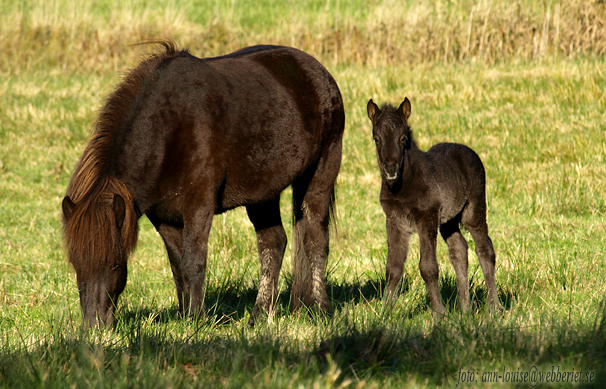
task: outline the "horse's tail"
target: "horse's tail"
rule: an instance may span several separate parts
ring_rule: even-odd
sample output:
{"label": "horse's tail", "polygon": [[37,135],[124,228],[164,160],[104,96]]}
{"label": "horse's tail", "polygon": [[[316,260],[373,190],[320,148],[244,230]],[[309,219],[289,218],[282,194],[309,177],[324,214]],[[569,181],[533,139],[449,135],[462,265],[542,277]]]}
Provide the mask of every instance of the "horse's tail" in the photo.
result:
{"label": "horse's tail", "polygon": [[[304,214],[306,205],[304,203],[303,198],[307,188],[303,188],[293,185],[292,197],[293,213],[293,242],[294,248],[293,253],[291,302],[295,310],[303,305],[308,306],[312,306],[315,302],[313,293],[311,292],[312,284],[312,269],[311,258],[308,257],[304,243],[306,230]],[[337,217],[336,219],[335,205],[336,201],[335,187],[334,184],[330,194],[329,207],[329,217],[325,227],[329,233],[332,228],[336,234]]]}
{"label": "horse's tail", "polygon": [[292,196],[293,214],[293,252],[292,275],[292,287],[291,298],[292,308],[296,310],[302,306],[307,306],[311,305],[311,295],[306,288],[311,285],[312,277],[311,265],[304,247],[305,227],[305,222],[303,216],[303,198],[306,191],[293,184]]}

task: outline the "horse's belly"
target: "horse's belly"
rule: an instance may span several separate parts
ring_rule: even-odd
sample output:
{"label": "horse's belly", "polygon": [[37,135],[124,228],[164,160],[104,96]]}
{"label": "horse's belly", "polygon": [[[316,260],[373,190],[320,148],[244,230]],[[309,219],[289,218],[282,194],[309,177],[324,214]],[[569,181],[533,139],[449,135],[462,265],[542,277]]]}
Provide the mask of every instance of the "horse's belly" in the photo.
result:
{"label": "horse's belly", "polygon": [[282,159],[262,165],[237,165],[232,169],[228,169],[223,185],[223,189],[219,194],[218,202],[223,209],[230,209],[240,206],[261,203],[275,198],[294,181],[303,174],[306,166],[306,159],[300,158],[294,158]]}

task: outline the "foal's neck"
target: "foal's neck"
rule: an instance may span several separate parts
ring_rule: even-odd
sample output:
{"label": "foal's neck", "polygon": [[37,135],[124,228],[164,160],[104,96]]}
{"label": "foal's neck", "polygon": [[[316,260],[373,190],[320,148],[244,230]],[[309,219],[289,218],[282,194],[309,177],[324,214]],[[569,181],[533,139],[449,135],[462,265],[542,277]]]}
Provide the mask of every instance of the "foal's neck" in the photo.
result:
{"label": "foal's neck", "polygon": [[402,170],[402,186],[406,188],[406,185],[411,183],[414,178],[418,176],[421,171],[418,167],[418,163],[423,159],[425,152],[419,149],[414,139],[410,139],[410,147],[405,153]]}

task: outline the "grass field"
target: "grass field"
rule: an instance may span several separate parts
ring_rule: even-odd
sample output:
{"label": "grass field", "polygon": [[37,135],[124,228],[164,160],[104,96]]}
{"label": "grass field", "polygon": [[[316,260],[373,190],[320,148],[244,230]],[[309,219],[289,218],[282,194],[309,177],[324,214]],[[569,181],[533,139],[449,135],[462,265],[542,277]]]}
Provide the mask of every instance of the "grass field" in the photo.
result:
{"label": "grass field", "polygon": [[[579,386],[579,381],[562,383],[562,372],[574,373],[595,387],[606,384],[606,5],[600,1],[457,1],[425,2],[310,0],[303,2],[272,1],[151,1],[97,2],[0,0],[0,387],[293,387],[491,387],[534,386],[523,377],[554,387]],[[200,57],[220,54],[254,43],[292,44],[317,56],[335,76],[345,100],[346,118],[343,161],[337,189],[337,229],[333,231],[326,283],[335,313],[328,319],[289,310],[290,242],[281,274],[279,309],[274,322],[250,328],[246,324],[256,296],[259,269],[254,231],[243,209],[216,216],[211,235],[206,297],[208,314],[205,321],[179,319],[172,276],[163,244],[147,219],[141,218],[139,244],[130,262],[128,285],[119,302],[116,329],[103,331],[83,331],[75,275],[66,258],[61,235],[60,204],[75,165],[91,133],[96,114],[124,70],[135,65],[151,47],[128,45],[153,37],[171,38]],[[378,201],[380,179],[365,106],[368,99],[397,104],[406,96],[412,101],[411,125],[422,150],[440,141],[463,142],[476,150],[485,163],[488,185],[488,220],[497,255],[497,288],[506,312],[495,316],[486,311],[484,279],[470,241],[471,315],[457,314],[454,274],[444,242],[438,242],[442,297],[451,313],[439,322],[432,318],[424,284],[418,270],[419,245],[413,237],[400,297],[394,310],[384,311],[382,299],[387,248],[383,214]],[[282,216],[290,238],[290,194],[282,196]],[[548,382],[552,370],[560,382]]]}

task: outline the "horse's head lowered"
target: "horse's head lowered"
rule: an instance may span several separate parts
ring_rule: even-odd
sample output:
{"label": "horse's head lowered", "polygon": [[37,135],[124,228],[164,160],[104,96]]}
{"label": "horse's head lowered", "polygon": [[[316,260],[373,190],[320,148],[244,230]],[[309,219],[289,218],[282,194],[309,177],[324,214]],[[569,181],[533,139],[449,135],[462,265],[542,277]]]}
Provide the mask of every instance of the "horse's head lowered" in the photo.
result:
{"label": "horse's head lowered", "polygon": [[411,109],[411,103],[406,97],[397,109],[389,105],[385,105],[382,110],[370,99],[367,105],[367,114],[373,125],[373,138],[376,143],[378,164],[383,178],[389,188],[392,188],[401,178],[405,155],[412,145],[412,135],[407,121],[410,115]]}
{"label": "horse's head lowered", "polygon": [[84,323],[90,326],[112,325],[114,318],[114,312],[119,296],[125,287],[127,275],[127,259],[137,241],[137,218],[132,198],[119,181],[111,182],[102,190],[96,193],[91,193],[75,202],[69,195],[64,198],[62,204],[65,240],[69,258],[76,272]]}

